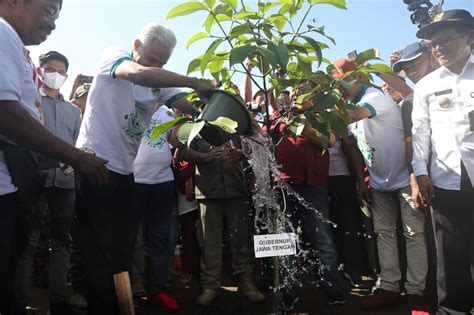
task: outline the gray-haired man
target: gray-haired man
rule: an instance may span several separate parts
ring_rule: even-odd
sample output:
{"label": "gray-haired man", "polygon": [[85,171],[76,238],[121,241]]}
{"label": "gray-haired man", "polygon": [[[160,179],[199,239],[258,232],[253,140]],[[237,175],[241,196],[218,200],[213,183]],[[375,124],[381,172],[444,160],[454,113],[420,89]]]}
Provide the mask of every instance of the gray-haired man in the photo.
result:
{"label": "gray-haired man", "polygon": [[158,104],[168,103],[186,113],[190,112],[191,104],[184,99],[173,100],[180,90],[171,87],[188,87],[200,91],[212,90],[211,84],[201,80],[184,76],[162,69],[170,57],[176,43],[176,38],[172,31],[157,24],[150,24],[144,28],[135,41],[131,52],[117,48],[111,48],[104,53],[90,90],[79,136],[76,146],[91,149],[100,157],[109,160],[110,181],[107,186],[100,189],[84,182],[81,187],[82,195],[78,198],[79,226],[79,244],[85,267],[88,307],[88,313],[100,315],[117,314],[116,298],[114,292],[113,275],[128,270],[132,260],[133,248],[138,230],[139,216],[133,210],[131,204],[134,185],[133,164],[143,134]]}

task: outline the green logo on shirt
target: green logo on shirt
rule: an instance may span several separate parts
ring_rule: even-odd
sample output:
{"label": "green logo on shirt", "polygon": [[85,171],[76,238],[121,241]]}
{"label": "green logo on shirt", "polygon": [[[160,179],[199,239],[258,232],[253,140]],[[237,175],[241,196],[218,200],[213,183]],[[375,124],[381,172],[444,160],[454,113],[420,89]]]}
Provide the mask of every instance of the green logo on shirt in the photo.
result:
{"label": "green logo on shirt", "polygon": [[124,116],[125,121],[126,119],[127,125],[125,128],[126,133],[131,137],[136,140],[139,141],[141,138],[145,130],[143,128],[139,114],[135,111],[131,113]]}
{"label": "green logo on shirt", "polygon": [[161,135],[152,141],[151,140],[151,135],[155,126],[159,125],[162,123],[160,119],[154,119],[152,118],[150,125],[151,127],[145,132],[143,140],[145,143],[154,148],[160,149],[163,148],[163,147],[166,142],[166,133]]}

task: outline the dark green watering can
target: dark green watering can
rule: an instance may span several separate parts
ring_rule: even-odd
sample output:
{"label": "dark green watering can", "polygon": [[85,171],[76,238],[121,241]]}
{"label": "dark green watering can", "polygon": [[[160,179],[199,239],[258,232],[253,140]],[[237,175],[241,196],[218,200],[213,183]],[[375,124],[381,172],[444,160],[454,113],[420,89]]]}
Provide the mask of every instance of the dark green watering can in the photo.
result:
{"label": "dark green watering can", "polygon": [[251,130],[252,121],[249,113],[242,100],[233,94],[222,90],[214,90],[202,114],[201,118],[206,121],[211,122],[216,120],[220,117],[225,117],[237,122],[236,133],[228,133],[221,128],[211,124],[206,124],[200,132],[200,135],[210,144],[214,146],[219,146],[223,144],[234,137],[248,134]]}

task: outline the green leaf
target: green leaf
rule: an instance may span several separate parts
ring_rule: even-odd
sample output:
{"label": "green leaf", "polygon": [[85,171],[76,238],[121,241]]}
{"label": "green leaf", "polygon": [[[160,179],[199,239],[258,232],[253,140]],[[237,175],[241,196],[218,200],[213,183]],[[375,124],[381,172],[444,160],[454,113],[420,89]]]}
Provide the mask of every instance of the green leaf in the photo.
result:
{"label": "green leaf", "polygon": [[212,14],[209,14],[205,20],[203,24],[204,27],[207,32],[210,33],[213,25],[217,22]]}
{"label": "green leaf", "polygon": [[295,62],[290,62],[288,65],[287,69],[288,71],[292,71],[297,69],[297,63]]}
{"label": "green leaf", "polygon": [[343,119],[334,112],[320,112],[319,114],[325,121],[329,123],[331,130],[333,131],[338,135],[346,139],[349,137],[347,126]]}
{"label": "green leaf", "polygon": [[331,63],[330,62],[326,68],[326,73],[330,75],[333,75],[331,74],[335,71],[340,71]]}
{"label": "green leaf", "polygon": [[201,62],[201,74],[204,75],[205,70],[213,55],[218,46],[222,43],[222,39],[216,39],[208,48],[206,52],[203,56]]}
{"label": "green leaf", "polygon": [[238,25],[236,26],[231,29],[230,34],[232,36],[237,36],[245,34],[251,34],[253,33],[251,27],[249,23],[244,23],[246,24]]}
{"label": "green leaf", "polygon": [[314,5],[317,4],[327,4],[332,5],[338,8],[343,9],[347,9],[345,0],[310,0],[310,3]]}
{"label": "green leaf", "polygon": [[318,67],[321,65],[322,61],[322,52],[320,47],[317,41],[316,42],[313,38],[306,36],[301,36],[301,38],[305,39],[312,47],[317,57],[318,61]]}
{"label": "green leaf", "polygon": [[205,125],[206,122],[202,120],[203,121],[193,122],[188,122],[183,124],[179,129],[177,133],[177,137],[180,142],[189,146],[193,140],[199,133]]}
{"label": "green leaf", "polygon": [[266,13],[271,9],[276,6],[282,5],[282,3],[275,2],[273,3],[261,3],[260,1],[259,6],[259,8],[261,12],[265,14]]}
{"label": "green leaf", "polygon": [[326,35],[324,26],[317,28],[312,28],[311,31],[319,34],[330,40],[335,46],[336,44],[335,39],[333,37]]}
{"label": "green leaf", "polygon": [[298,66],[301,71],[302,71],[306,78],[310,77],[312,73],[312,70],[311,63],[306,61],[301,57],[303,56],[298,56],[297,58],[298,62]]}
{"label": "green leaf", "polygon": [[357,65],[362,65],[368,61],[371,60],[380,60],[380,54],[378,49],[369,49],[361,53],[357,54],[355,61]]}
{"label": "green leaf", "polygon": [[256,47],[256,49],[258,52],[263,58],[264,59],[275,68],[278,67],[278,60],[274,53],[267,49],[263,47]]}
{"label": "green leaf", "polygon": [[188,75],[193,72],[197,70],[200,67],[201,63],[201,59],[203,58],[196,58],[190,62],[188,66],[187,73]]}
{"label": "green leaf", "polygon": [[232,18],[229,16],[225,14],[217,14],[216,17],[217,21],[221,22],[228,21],[232,21]]}
{"label": "green leaf", "polygon": [[210,10],[211,9],[212,9],[216,1],[217,0],[203,0],[205,4],[207,4]]}
{"label": "green leaf", "polygon": [[327,122],[321,121],[320,120],[316,115],[317,114],[311,111],[307,111],[303,114],[308,120],[311,124],[311,126],[319,132],[318,136],[322,138],[323,136],[328,137],[330,130],[329,125]]}
{"label": "green leaf", "polygon": [[293,6],[293,2],[291,0],[291,4],[286,4],[281,7],[279,11],[279,14],[283,15],[289,12]]}
{"label": "green leaf", "polygon": [[229,61],[230,63],[230,67],[231,67],[235,64],[243,62],[249,55],[253,49],[252,46],[248,45],[243,45],[245,46],[240,46],[235,48],[231,50],[230,55]]}
{"label": "green leaf", "polygon": [[243,12],[234,15],[233,18],[237,20],[252,19],[259,19],[262,17],[255,12]]}
{"label": "green leaf", "polygon": [[220,117],[216,119],[216,120],[207,122],[209,123],[209,124],[217,126],[224,130],[226,132],[232,134],[236,133],[236,128],[238,127],[238,123],[235,121],[226,117]]}
{"label": "green leaf", "polygon": [[209,68],[211,73],[212,74],[216,73],[220,73],[220,71],[221,71],[225,61],[225,59],[217,59],[211,63]]}
{"label": "green leaf", "polygon": [[299,53],[308,54],[308,50],[302,45],[296,42],[295,42],[292,44],[288,45],[288,49],[291,51],[295,51]]}
{"label": "green leaf", "polygon": [[231,77],[229,70],[226,68],[222,68],[221,71],[221,75],[222,81],[226,82],[230,81]]}
{"label": "green leaf", "polygon": [[183,121],[190,119],[184,116],[180,116],[182,117],[178,117],[171,121],[158,125],[154,127],[150,137],[150,141],[154,141],[157,137],[171,129],[177,124]]}
{"label": "green leaf", "polygon": [[203,3],[197,2],[187,2],[177,6],[170,10],[167,16],[167,19],[173,18],[175,17],[188,15],[201,10],[207,10],[207,8]]}
{"label": "green leaf", "polygon": [[394,73],[393,72],[392,68],[389,66],[385,64],[380,63],[378,64],[372,64],[366,67],[369,69],[369,70],[379,72],[390,74]]}
{"label": "green leaf", "polygon": [[224,3],[228,5],[234,10],[238,9],[237,8],[237,1],[239,0],[220,0]]}
{"label": "green leaf", "polygon": [[308,92],[310,93],[305,93],[297,97],[295,104],[297,104],[302,105],[312,97],[313,97],[313,91]]}
{"label": "green leaf", "polygon": [[305,116],[303,115],[301,115],[292,120],[294,121],[293,122],[290,127],[290,134],[296,139],[303,131],[307,120]]}
{"label": "green leaf", "polygon": [[289,61],[289,54],[287,46],[281,41],[279,41],[277,46],[271,42],[268,44],[268,48],[273,54],[277,56],[278,62],[281,66],[285,70]]}
{"label": "green leaf", "polygon": [[201,32],[192,36],[188,41],[186,45],[187,50],[190,46],[190,45],[199,40],[204,38],[208,38],[209,37],[208,33],[202,32]]}
{"label": "green leaf", "polygon": [[334,108],[337,102],[341,97],[341,95],[339,91],[338,90],[334,90],[329,93],[328,93],[321,97],[315,97],[313,100],[314,105],[315,105],[314,109],[319,112],[320,111],[325,111],[325,110]]}
{"label": "green leaf", "polygon": [[272,40],[274,36],[274,34],[270,31],[272,30],[264,29],[263,30],[264,33],[267,38],[267,39]]}

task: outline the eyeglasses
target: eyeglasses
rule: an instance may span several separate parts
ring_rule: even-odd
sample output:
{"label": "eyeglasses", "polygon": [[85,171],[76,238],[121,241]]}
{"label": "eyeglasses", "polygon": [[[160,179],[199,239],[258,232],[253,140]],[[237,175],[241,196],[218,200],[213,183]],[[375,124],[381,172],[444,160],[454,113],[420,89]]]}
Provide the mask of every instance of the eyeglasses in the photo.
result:
{"label": "eyeglasses", "polygon": [[50,20],[55,20],[57,19],[59,15],[59,11],[57,8],[50,5],[51,6],[44,7],[43,9],[43,13],[46,18]]}
{"label": "eyeglasses", "polygon": [[453,36],[447,36],[440,38],[432,40],[429,43],[432,49],[436,49],[437,46],[442,46],[452,42],[453,40],[461,37],[468,33],[467,32],[463,32]]}

